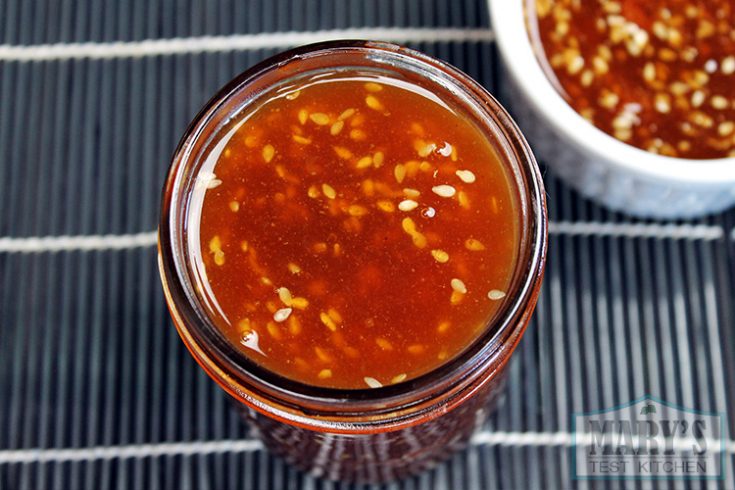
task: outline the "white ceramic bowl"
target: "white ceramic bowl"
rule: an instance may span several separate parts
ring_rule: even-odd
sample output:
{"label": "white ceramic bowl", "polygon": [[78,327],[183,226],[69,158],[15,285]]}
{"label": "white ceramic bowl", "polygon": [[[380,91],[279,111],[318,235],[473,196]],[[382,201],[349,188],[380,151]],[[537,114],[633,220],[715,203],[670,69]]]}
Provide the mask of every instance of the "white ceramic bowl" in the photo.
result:
{"label": "white ceramic bowl", "polygon": [[707,160],[694,160],[662,156],[633,147],[606,134],[584,119],[562,98],[549,81],[535,57],[525,26],[523,12],[525,0],[488,0],[492,23],[498,46],[510,76],[511,97],[505,101],[536,152],[537,157],[581,193],[613,209],[642,217],[669,218],[688,218],[724,210],[735,203],[735,157]]}

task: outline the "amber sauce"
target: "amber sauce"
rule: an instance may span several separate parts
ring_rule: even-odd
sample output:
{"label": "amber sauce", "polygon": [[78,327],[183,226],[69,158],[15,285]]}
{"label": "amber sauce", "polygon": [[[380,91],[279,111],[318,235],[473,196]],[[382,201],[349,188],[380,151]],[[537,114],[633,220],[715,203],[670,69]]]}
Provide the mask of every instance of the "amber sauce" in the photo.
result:
{"label": "amber sauce", "polygon": [[530,33],[538,54],[561,93],[575,110],[600,129],[620,140],[645,150],[668,156],[701,159],[735,157],[735,9],[732,0],[527,0]]}
{"label": "amber sauce", "polygon": [[210,156],[211,165],[198,175],[199,203],[191,206],[190,245],[203,292],[215,322],[228,338],[251,359],[272,372],[312,385],[352,389],[399,383],[429,371],[457,355],[483,332],[504,301],[516,262],[519,245],[517,193],[492,141],[462,114],[419,87],[385,78],[343,75],[324,77],[268,96],[256,108],[241,115]]}

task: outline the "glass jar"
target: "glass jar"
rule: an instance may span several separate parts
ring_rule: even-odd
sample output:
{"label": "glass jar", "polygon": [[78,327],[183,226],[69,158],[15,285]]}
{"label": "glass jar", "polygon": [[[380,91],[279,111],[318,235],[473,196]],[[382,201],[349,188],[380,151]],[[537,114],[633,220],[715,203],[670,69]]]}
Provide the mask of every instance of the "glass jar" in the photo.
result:
{"label": "glass jar", "polygon": [[[360,41],[339,41],[306,46],[283,53],[250,68],[223,88],[197,115],[176,149],[163,193],[162,212],[159,233],[159,266],[169,308],[181,337],[197,362],[234,400],[257,429],[266,447],[300,468],[320,476],[347,481],[376,483],[404,477],[434,465],[467,442],[477,424],[482,422],[502,389],[506,364],[522,336],[537,301],[545,263],[547,236],[547,221],[543,183],[531,150],[517,127],[497,101],[475,81],[453,67],[421,53],[388,43]],[[264,91],[296,83],[304,77],[336,70],[376,70],[382,75],[417,82],[447,102],[462,108],[495,146],[515,187],[521,223],[518,258],[506,301],[484,332],[459,355],[426,374],[403,383],[372,389],[342,390],[310,386],[278,376],[254,364],[225,339],[208,316],[187,257],[187,207],[199,168],[234,115],[255,101]]]}

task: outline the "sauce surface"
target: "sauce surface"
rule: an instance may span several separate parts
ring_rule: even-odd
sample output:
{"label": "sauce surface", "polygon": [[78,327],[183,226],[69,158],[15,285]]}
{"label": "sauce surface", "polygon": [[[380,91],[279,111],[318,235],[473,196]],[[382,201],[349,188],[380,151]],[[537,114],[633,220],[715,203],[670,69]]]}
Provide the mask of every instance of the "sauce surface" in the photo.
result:
{"label": "sauce surface", "polygon": [[467,118],[425,90],[403,81],[363,74],[330,75],[264,97],[256,109],[242,114],[211,152],[197,178],[190,206],[189,245],[201,292],[216,323],[229,340],[259,365],[286,377],[312,385],[349,389],[373,387],[400,382],[424,374],[460,353],[483,331],[503,302],[517,258],[519,213],[516,193],[493,145]]}
{"label": "sauce surface", "polygon": [[735,4],[730,0],[528,0],[529,29],[540,59],[558,90],[578,113],[602,130],[620,140],[647,151],[669,156],[697,159],[721,158],[735,155]]}

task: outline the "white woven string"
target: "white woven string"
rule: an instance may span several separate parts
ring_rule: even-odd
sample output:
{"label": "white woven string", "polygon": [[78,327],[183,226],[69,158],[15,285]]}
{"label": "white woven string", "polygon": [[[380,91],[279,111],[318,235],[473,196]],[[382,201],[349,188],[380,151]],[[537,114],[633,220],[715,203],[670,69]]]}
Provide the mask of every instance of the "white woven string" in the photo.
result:
{"label": "white woven string", "polygon": [[491,42],[495,39],[490,29],[436,28],[426,28],[378,27],[376,28],[356,28],[300,32],[295,31],[161,39],[154,39],[126,42],[104,42],[64,43],[40,45],[0,45],[0,60],[9,61],[38,61],[84,59],[138,58],[154,56],[214,52],[243,51],[270,48],[286,48],[294,46],[330,40],[347,39],[377,39],[401,43],[416,42]]}

